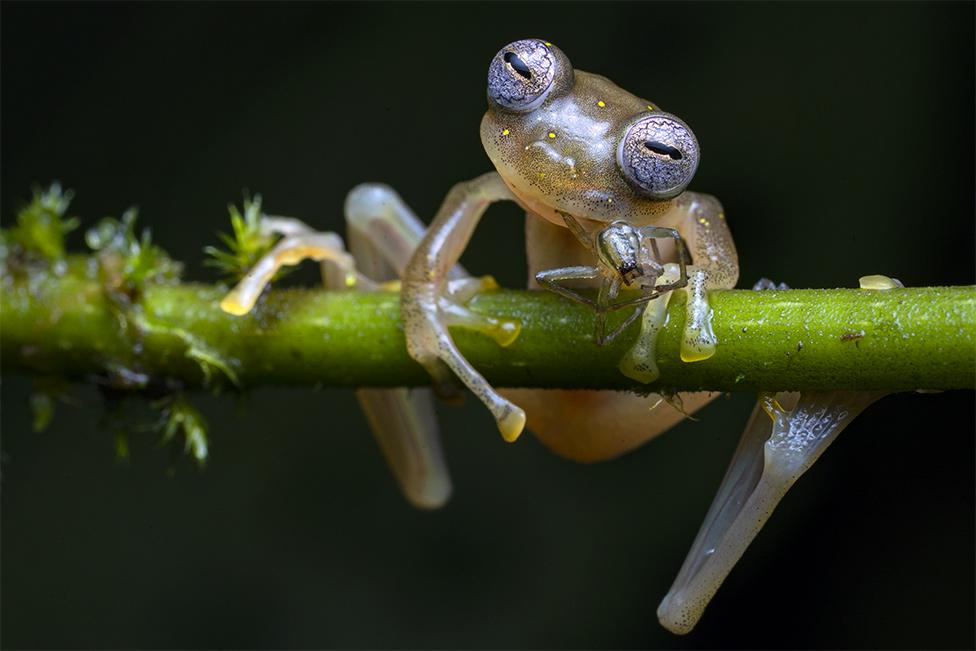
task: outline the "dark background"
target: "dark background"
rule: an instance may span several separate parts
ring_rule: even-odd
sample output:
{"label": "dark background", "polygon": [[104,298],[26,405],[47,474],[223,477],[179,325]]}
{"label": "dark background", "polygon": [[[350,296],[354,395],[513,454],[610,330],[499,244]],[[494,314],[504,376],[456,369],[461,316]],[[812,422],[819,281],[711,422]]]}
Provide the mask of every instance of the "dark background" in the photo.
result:
{"label": "dark background", "polygon": [[[708,505],[753,402],[749,394],[720,399],[692,421],[618,461],[586,468],[551,456],[530,436],[506,446],[480,403],[440,410],[456,496],[440,513],[415,512],[400,498],[349,391],[261,389],[246,396],[198,399],[212,426],[212,461],[203,472],[157,448],[149,434],[135,435],[131,462],[116,463],[96,392],[83,388],[43,435],[30,433],[26,379],[5,377],[2,386],[2,643],[4,647],[972,647],[974,643],[974,393],[889,396],[856,421],[789,495],[714,600],[695,633],[679,639],[659,628],[653,611],[673,580]],[[136,203],[158,242],[188,264],[188,278],[212,280],[200,253],[227,226],[225,205],[247,190],[264,193],[266,209],[342,232],[342,197],[358,181],[390,182],[422,216],[431,216],[452,184],[490,169],[477,137],[488,61],[505,42],[532,35],[554,40],[578,68],[601,73],[686,119],[703,145],[703,161],[693,186],[722,199],[740,251],[744,287],[764,274],[798,287],[855,286],[860,275],[883,272],[915,286],[974,282],[974,4],[616,4],[334,5],[184,4],[38,5],[2,4],[2,217],[7,224],[33,184],[58,179],[78,193],[73,209],[89,223]],[[473,274],[492,273],[506,286],[524,283],[522,218],[512,205],[492,208],[463,260]],[[315,279],[310,268],[294,281]]]}

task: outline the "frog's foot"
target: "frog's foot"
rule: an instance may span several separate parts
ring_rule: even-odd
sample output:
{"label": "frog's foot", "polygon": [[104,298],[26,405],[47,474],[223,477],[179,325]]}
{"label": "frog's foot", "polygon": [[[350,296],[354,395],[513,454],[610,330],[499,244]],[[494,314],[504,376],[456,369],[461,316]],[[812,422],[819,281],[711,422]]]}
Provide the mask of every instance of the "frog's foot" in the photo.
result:
{"label": "frog's foot", "polygon": [[512,319],[500,319],[475,313],[467,307],[467,303],[478,293],[499,289],[497,281],[491,276],[484,276],[479,278],[459,278],[448,281],[446,294],[439,299],[439,308],[447,326],[458,326],[477,331],[490,337],[503,347],[507,347],[517,339],[521,328],[520,322]]}
{"label": "frog's foot", "polygon": [[[673,633],[684,634],[693,628],[716,591],[764,524],[782,497],[802,474],[810,467],[843,429],[866,407],[882,396],[884,392],[837,392],[762,395],[745,430],[729,467],[689,553],[672,587],[659,606],[657,613],[661,624]],[[789,410],[783,405],[795,405]]]}
{"label": "frog's foot", "polygon": [[[671,589],[660,604],[657,613],[662,625],[677,634],[687,633],[693,628],[716,591],[769,517],[781,498],[804,472],[809,469],[840,432],[864,409],[888,393],[884,391],[832,391],[834,392],[785,393],[761,395],[703,524]],[[879,275],[861,277],[859,285],[864,290],[888,290],[904,287],[900,281]]]}
{"label": "frog's foot", "polygon": [[267,254],[260,258],[241,280],[221,301],[220,307],[223,311],[238,316],[248,313],[254,306],[263,291],[281,267],[295,265],[308,258],[322,263],[324,276],[334,274],[337,285],[347,287],[359,285],[373,286],[371,282],[356,271],[353,257],[346,251],[341,237],[331,232],[316,232],[298,220],[284,217],[263,217],[261,226],[262,232],[279,234],[283,236]]}
{"label": "frog's foot", "polygon": [[[667,309],[673,291],[668,291],[648,302],[643,313],[640,332],[636,341],[619,363],[619,369],[624,375],[643,383],[650,383],[658,379],[660,374],[656,362],[656,339],[667,323],[668,313]],[[680,278],[681,270],[677,263],[667,263],[657,282],[662,285],[674,283]]]}
{"label": "frog's foot", "polygon": [[859,285],[860,289],[875,290],[901,289],[905,287],[900,280],[882,275],[870,275],[859,278]]}
{"label": "frog's foot", "polygon": [[[402,312],[409,315],[405,321],[408,353],[425,368],[432,377],[436,392],[443,397],[454,397],[456,390],[455,378],[461,380],[486,406],[492,414],[503,438],[508,442],[516,441],[524,428],[526,417],[523,410],[500,395],[460,353],[446,327],[453,324],[471,327],[493,334],[495,339],[501,343],[508,336],[503,329],[487,323],[485,318],[472,312],[457,304],[449,304],[443,309],[445,297],[436,298],[431,291],[421,300],[417,301],[417,295],[413,293],[410,301],[401,301]],[[508,343],[518,334],[517,330]]]}
{"label": "frog's foot", "polygon": [[689,282],[685,290],[687,294],[686,321],[680,347],[680,357],[685,362],[693,362],[705,360],[714,355],[717,342],[712,326],[713,311],[708,302],[707,289],[707,274],[703,269],[689,268]]}
{"label": "frog's foot", "polygon": [[753,291],[774,290],[788,290],[789,286],[784,282],[777,283],[769,278],[762,277],[753,285],[752,289]]}

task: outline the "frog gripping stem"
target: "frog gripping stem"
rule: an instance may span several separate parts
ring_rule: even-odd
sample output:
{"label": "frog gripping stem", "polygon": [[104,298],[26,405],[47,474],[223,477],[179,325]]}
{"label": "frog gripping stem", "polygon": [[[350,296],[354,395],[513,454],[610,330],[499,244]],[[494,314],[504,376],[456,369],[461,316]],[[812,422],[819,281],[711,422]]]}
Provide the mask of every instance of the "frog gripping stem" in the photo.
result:
{"label": "frog gripping stem", "polygon": [[[814,391],[797,394],[793,393],[762,394],[744,431],[729,467],[688,555],[672,587],[659,606],[657,613],[661,624],[673,633],[685,634],[693,629],[709,602],[786,493],[803,473],[809,469],[843,429],[867,407],[889,392],[885,391]],[[861,277],[859,284],[862,290],[884,291],[902,288],[900,281],[879,275]]]}
{"label": "frog gripping stem", "polygon": [[[710,509],[675,582],[657,610],[658,619],[664,627],[675,634],[687,634],[694,627],[711,599],[788,490],[805,471],[809,469],[840,432],[865,408],[886,393],[880,392],[838,392],[763,395],[756,406]],[[791,411],[783,406],[795,404]]]}
{"label": "frog gripping stem", "polygon": [[401,312],[404,323],[408,353],[430,373],[436,386],[444,390],[451,384],[448,369],[480,399],[491,412],[504,439],[509,442],[517,440],[525,426],[525,412],[499,394],[458,350],[448,330],[452,323],[472,327],[488,334],[504,345],[513,341],[518,332],[516,324],[491,323],[470,313],[456,298],[465,298],[471,289],[456,289],[457,296],[451,295],[457,284],[449,281],[457,278],[456,265],[474,230],[488,206],[493,202],[513,199],[512,195],[498,173],[492,172],[468,182],[458,184],[450,191],[407,265],[404,275],[401,296]]}

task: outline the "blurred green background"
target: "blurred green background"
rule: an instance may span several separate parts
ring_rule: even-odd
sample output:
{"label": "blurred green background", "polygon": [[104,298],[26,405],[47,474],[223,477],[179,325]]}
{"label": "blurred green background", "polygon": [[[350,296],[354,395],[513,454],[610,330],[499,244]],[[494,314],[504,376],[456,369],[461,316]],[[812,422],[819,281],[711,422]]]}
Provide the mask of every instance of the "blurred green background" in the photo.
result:
{"label": "blurred green background", "polygon": [[[33,648],[380,647],[971,648],[974,644],[974,393],[889,396],[856,421],[791,493],[725,584],[694,634],[677,639],[658,627],[654,613],[694,537],[754,400],[747,394],[724,398],[654,442],[617,461],[586,468],[552,456],[530,436],[507,446],[478,402],[439,410],[456,495],[440,513],[415,512],[399,495],[349,391],[260,389],[245,396],[198,399],[212,426],[211,462],[203,473],[136,433],[130,463],[116,463],[97,392],[84,388],[43,435],[30,432],[26,379],[6,376],[2,384],[2,646]],[[2,11],[2,216],[7,223],[34,184],[59,179],[78,193],[73,209],[89,223],[136,203],[158,242],[188,264],[188,278],[213,281],[200,250],[228,227],[225,205],[247,191],[264,193],[266,209],[342,232],[343,195],[359,181],[386,181],[428,220],[451,185],[490,169],[477,137],[488,61],[508,41],[537,35],[558,43],[578,68],[600,73],[686,119],[703,145],[703,160],[693,187],[722,199],[741,254],[743,287],[766,275],[798,287],[855,286],[860,275],[883,272],[915,286],[974,282],[974,4],[361,4],[3,4]],[[524,284],[522,217],[512,205],[492,208],[462,260],[474,274],[492,273],[508,287]],[[315,282],[308,268],[291,282]]]}

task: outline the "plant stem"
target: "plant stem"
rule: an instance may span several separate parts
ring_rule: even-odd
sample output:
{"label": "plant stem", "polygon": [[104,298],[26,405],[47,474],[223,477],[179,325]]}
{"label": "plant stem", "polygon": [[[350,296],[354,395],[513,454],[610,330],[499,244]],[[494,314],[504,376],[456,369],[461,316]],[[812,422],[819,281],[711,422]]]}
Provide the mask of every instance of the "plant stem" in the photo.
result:
{"label": "plant stem", "polygon": [[[893,390],[976,388],[976,287],[937,287],[877,291],[853,289],[766,291],[721,290],[710,294],[718,353],[706,361],[684,364],[678,354],[684,311],[683,293],[676,293],[669,310],[669,321],[658,339],[659,382],[642,386],[618,372],[617,364],[637,334],[636,324],[609,347],[593,344],[594,313],[549,293],[503,290],[479,295],[470,305],[476,312],[520,320],[523,330],[514,344],[503,349],[481,334],[461,329],[451,330],[461,351],[495,386],[746,391],[773,390],[882,389]],[[250,315],[234,318],[217,308],[224,288],[195,284],[146,286],[140,296],[122,310],[77,259],[62,273],[5,274],[0,286],[0,347],[3,369],[77,379],[99,374],[132,388],[150,380],[176,380],[191,387],[202,384],[207,373],[216,384],[263,385],[309,385],[338,387],[427,385],[426,373],[407,355],[396,294],[292,289],[269,291]]]}

